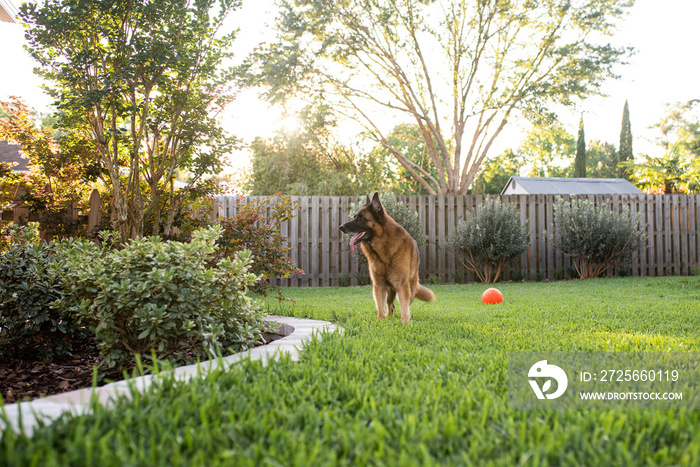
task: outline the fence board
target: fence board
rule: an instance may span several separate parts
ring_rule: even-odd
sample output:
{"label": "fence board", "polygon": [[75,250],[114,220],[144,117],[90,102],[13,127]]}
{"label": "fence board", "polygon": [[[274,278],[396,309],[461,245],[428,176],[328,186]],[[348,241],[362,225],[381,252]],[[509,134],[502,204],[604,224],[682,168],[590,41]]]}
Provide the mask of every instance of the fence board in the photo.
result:
{"label": "fence board", "polygon": [[679,274],[684,275],[688,274],[689,257],[688,246],[688,223],[687,200],[687,196],[679,196],[679,228],[678,228],[680,236],[680,269]]}
{"label": "fence board", "polygon": [[699,260],[698,255],[697,240],[700,236],[697,231],[695,211],[696,213],[696,197],[692,196],[687,198],[688,206],[688,220],[689,242],[689,273],[692,273],[694,268],[698,267]]}
{"label": "fence board", "polygon": [[537,226],[538,228],[536,213],[536,196],[528,197],[529,204],[528,207],[528,217],[532,225],[530,231],[530,238],[528,260],[529,269],[528,270],[530,277],[534,277],[537,272]]}

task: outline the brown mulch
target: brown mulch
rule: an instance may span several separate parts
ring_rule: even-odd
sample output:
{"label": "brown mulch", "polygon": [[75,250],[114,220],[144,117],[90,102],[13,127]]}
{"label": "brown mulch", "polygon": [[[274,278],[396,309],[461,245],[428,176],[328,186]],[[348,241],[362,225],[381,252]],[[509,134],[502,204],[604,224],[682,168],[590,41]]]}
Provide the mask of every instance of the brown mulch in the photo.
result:
{"label": "brown mulch", "polygon": [[[18,359],[11,359],[0,361],[0,395],[6,404],[29,400],[91,387],[93,379],[93,367],[99,363],[99,353],[93,339],[78,344],[74,344],[73,355],[50,362],[30,362]],[[263,341],[258,345],[263,345],[283,337],[282,335],[270,333],[263,333]],[[115,374],[103,381],[100,385],[120,378]]]}
{"label": "brown mulch", "polygon": [[49,362],[34,362],[18,359],[11,359],[0,361],[0,394],[6,404],[48,396],[92,386],[93,368],[98,362],[98,351],[93,341],[86,341],[74,347],[72,356],[59,359]]}

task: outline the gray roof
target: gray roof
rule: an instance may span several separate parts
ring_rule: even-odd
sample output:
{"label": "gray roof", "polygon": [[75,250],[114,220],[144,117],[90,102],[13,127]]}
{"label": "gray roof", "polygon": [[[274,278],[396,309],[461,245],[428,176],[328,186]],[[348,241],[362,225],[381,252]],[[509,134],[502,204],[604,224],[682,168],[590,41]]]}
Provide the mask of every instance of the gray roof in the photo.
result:
{"label": "gray roof", "polygon": [[515,188],[530,194],[644,194],[644,192],[625,179],[619,178],[615,179],[609,178],[568,178],[546,177],[528,177],[512,176],[504,188],[501,194],[507,194],[506,191],[512,192]]}
{"label": "gray roof", "polygon": [[20,153],[21,146],[8,143],[7,141],[0,141],[0,162],[12,163],[16,163],[18,164],[12,167],[15,172],[26,172],[30,170],[27,166],[29,160]]}

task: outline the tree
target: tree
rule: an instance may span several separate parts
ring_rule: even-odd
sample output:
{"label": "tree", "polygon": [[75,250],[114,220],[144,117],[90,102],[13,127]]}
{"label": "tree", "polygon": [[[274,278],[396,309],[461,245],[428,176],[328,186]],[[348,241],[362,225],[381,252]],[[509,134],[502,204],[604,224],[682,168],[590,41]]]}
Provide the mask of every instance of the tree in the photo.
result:
{"label": "tree", "polygon": [[[277,100],[293,94],[325,93],[339,111],[364,123],[370,135],[393,155],[396,159],[428,193],[466,193],[494,142],[510,119],[521,115],[538,122],[551,114],[555,105],[571,106],[577,99],[597,93],[604,80],[612,76],[612,67],[621,61],[627,50],[603,43],[599,39],[613,33],[616,21],[634,4],[628,0],[598,0],[574,3],[569,0],[523,1],[485,0],[476,2],[401,0],[349,0],[340,2],[300,0],[283,3],[279,20],[280,40],[257,54],[259,78],[270,86],[270,99]],[[436,175],[414,163],[386,137],[384,123],[399,116],[415,123],[419,128]]]}
{"label": "tree", "polygon": [[510,148],[496,158],[487,160],[482,166],[482,168],[475,180],[473,186],[472,193],[477,194],[500,194],[511,177],[519,175],[519,171],[522,164],[520,157],[514,153]]}
{"label": "tree", "polygon": [[617,157],[617,153],[615,145],[607,142],[602,142],[597,140],[593,140],[589,142],[586,152],[586,174],[592,178],[618,178]]}
{"label": "tree", "polygon": [[[21,18],[30,26],[26,34],[30,54],[41,66],[39,73],[52,84],[50,91],[60,109],[59,124],[63,130],[89,139],[101,169],[100,176],[110,190],[114,227],[119,233],[121,241],[143,235],[148,220],[153,234],[168,233],[182,204],[203,175],[220,171],[223,156],[232,150],[235,140],[223,132],[215,116],[233,96],[228,86],[236,76],[236,69],[221,70],[221,64],[232,56],[228,51],[235,34],[217,34],[224,18],[241,4],[238,0],[202,0],[195,2],[161,0],[124,2],[101,0],[86,2],[75,0],[59,0],[54,2],[23,4],[20,9]],[[185,169],[192,175],[187,189],[175,191],[173,180],[178,169]]]}
{"label": "tree", "polygon": [[622,166],[629,170],[631,178],[637,186],[646,191],[665,194],[669,194],[685,192],[683,181],[685,171],[681,153],[678,146],[672,146],[660,157],[653,157],[643,154],[642,157],[645,161],[636,163],[626,163]]}
{"label": "tree", "polygon": [[525,165],[529,167],[528,176],[545,177],[570,177],[572,173],[571,163],[575,152],[575,139],[559,122],[548,125],[539,125],[534,127],[526,136],[518,151]]}
{"label": "tree", "polygon": [[694,99],[684,103],[668,104],[664,117],[654,126],[660,129],[661,133],[661,138],[657,141],[666,149],[674,145],[678,145],[680,150],[689,154],[695,159],[700,158],[700,99]]}
{"label": "tree", "polygon": [[[436,169],[432,166],[428,149],[422,136],[420,128],[414,124],[398,124],[387,137],[387,140],[391,146],[400,151],[408,160],[417,165],[423,170],[430,173],[433,177],[437,176]],[[417,180],[412,177],[405,167],[399,164],[392,176],[392,184],[396,193],[401,194],[413,194],[420,195],[429,193]],[[392,153],[382,145],[378,145],[371,153],[371,157],[377,157],[381,160],[390,160],[394,159]]]}
{"label": "tree", "polygon": [[630,119],[628,102],[625,101],[622,120],[620,137],[619,152],[618,150],[619,157],[618,161],[621,163],[619,171],[619,176],[623,178],[630,179],[631,174],[629,166],[623,163],[634,163],[634,158],[632,146],[632,136]]}
{"label": "tree", "polygon": [[11,97],[8,101],[0,101],[0,110],[7,117],[0,119],[0,139],[19,145],[23,154],[29,159],[31,172],[17,176],[2,177],[3,183],[1,201],[9,202],[9,189],[19,182],[26,191],[21,199],[29,208],[31,213],[42,213],[39,222],[42,230],[52,236],[77,235],[77,223],[72,220],[68,210],[86,207],[92,187],[89,182],[95,182],[99,169],[91,156],[93,149],[91,142],[77,135],[38,128],[35,121],[36,115],[22,100],[16,97]]}
{"label": "tree", "polygon": [[665,193],[700,193],[700,114],[698,113],[700,100],[692,100],[685,103],[677,103],[667,106],[666,115],[654,126],[660,129],[661,135],[658,142],[665,150],[661,156],[655,157],[642,154],[643,162],[637,163],[624,163],[631,174],[632,179],[642,188],[647,191]]}
{"label": "tree", "polygon": [[276,193],[289,194],[339,196],[360,195],[376,189],[385,189],[391,185],[393,172],[386,158],[376,154],[369,157],[356,154],[352,149],[337,142],[332,134],[336,123],[326,105],[315,107],[307,107],[299,116],[303,127],[298,133],[292,134],[281,131],[273,138],[266,140],[257,137],[251,146],[252,154],[251,168],[245,187],[246,191],[255,195],[272,195]]}
{"label": "tree", "polygon": [[587,159],[584,126],[583,118],[581,117],[579,125],[576,149],[576,154],[574,162],[574,177],[579,178],[586,178],[586,173]]}

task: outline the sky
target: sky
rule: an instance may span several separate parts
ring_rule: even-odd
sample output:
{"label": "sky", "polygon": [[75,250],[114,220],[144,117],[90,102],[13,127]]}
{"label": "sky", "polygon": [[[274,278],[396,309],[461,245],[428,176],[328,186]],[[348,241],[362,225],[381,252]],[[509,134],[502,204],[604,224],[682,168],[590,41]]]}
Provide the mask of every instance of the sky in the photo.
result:
{"label": "sky", "polygon": [[[660,155],[662,151],[654,142],[658,132],[649,128],[662,118],[666,103],[683,102],[700,97],[700,62],[697,57],[700,35],[697,21],[700,16],[700,0],[637,0],[629,15],[613,39],[615,45],[628,45],[637,49],[627,65],[616,68],[616,72],[622,78],[607,82],[602,89],[607,96],[590,98],[573,111],[560,115],[562,122],[570,133],[576,135],[579,118],[583,114],[587,142],[595,139],[618,145],[624,101],[629,102],[635,153]],[[23,47],[25,42],[23,26],[0,22],[0,99],[14,94],[23,97],[30,106],[41,111],[47,111],[52,100],[41,91],[41,81],[32,71],[35,65]],[[278,108],[272,108],[258,98],[256,89],[241,92],[236,102],[229,107],[223,117],[223,126],[248,142],[257,136],[271,137],[277,129],[290,125]],[[272,29],[274,0],[243,0],[243,7],[231,17],[231,26],[241,28],[236,44],[241,55],[248,53],[260,42],[274,40]],[[490,155],[495,156],[504,149],[517,147],[527,126],[515,122],[500,138]],[[248,155],[246,151],[233,155],[232,165],[239,168],[246,163]],[[19,0],[9,0],[18,6]]]}

